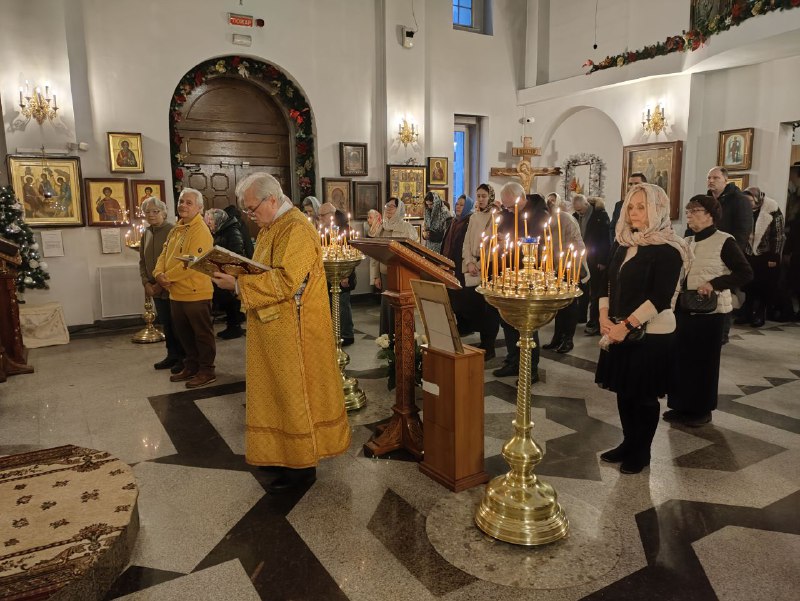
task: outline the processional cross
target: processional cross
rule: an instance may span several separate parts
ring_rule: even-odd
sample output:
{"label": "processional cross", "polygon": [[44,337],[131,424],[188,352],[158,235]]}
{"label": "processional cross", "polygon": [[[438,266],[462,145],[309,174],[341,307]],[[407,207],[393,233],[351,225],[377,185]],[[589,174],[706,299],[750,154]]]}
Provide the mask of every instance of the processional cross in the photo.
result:
{"label": "processional cross", "polygon": [[541,148],[533,146],[533,138],[529,136],[522,136],[522,147],[512,147],[512,155],[520,157],[518,164],[513,168],[492,167],[490,171],[491,176],[515,177],[519,179],[526,193],[530,193],[533,181],[536,176],[553,176],[562,174],[561,168],[557,167],[533,167],[531,163],[531,157],[536,156],[541,156]]}

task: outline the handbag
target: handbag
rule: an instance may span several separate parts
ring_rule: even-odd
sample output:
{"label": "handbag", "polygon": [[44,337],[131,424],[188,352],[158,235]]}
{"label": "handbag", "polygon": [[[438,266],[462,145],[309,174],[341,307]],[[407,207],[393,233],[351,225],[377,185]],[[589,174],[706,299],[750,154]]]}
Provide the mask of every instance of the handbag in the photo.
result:
{"label": "handbag", "polygon": [[708,295],[701,295],[695,290],[682,290],[679,295],[678,301],[678,305],[681,310],[686,312],[704,314],[713,313],[717,308],[718,300],[718,296],[717,292],[713,291]]}
{"label": "handbag", "polygon": [[[639,327],[629,330],[626,336],[619,344],[631,345],[640,343],[645,340],[646,335],[645,324],[641,324]],[[623,319],[617,318],[611,318],[611,321],[617,324],[621,323]]]}

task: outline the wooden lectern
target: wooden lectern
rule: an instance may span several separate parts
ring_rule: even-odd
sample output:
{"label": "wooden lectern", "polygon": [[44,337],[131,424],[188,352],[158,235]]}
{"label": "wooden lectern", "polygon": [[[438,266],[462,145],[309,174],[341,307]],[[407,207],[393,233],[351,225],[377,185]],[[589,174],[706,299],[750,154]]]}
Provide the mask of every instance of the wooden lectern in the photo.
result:
{"label": "wooden lectern", "polygon": [[375,238],[376,239],[353,240],[351,245],[366,255],[388,265],[388,283],[383,295],[388,297],[394,309],[395,337],[396,400],[390,422],[375,434],[363,447],[366,456],[378,456],[402,448],[407,450],[418,460],[423,457],[422,426],[415,401],[415,321],[414,316],[415,302],[410,280],[415,279],[430,279],[441,282],[453,290],[461,287],[458,281],[451,271],[455,268],[453,262],[446,258],[409,239]]}
{"label": "wooden lectern", "polygon": [[425,421],[424,460],[419,466],[420,471],[454,492],[459,492],[488,481],[489,477],[484,468],[484,384],[483,379],[484,351],[464,345],[464,353],[456,353],[430,348],[426,349],[423,365],[423,384]]}
{"label": "wooden lectern", "polygon": [[0,359],[2,363],[2,370],[7,376],[25,373],[32,373],[34,368],[26,364],[27,356],[27,350],[23,345],[22,335],[20,325],[18,303],[16,294],[15,271],[9,264],[18,266],[22,264],[19,248],[16,244],[0,236]]}

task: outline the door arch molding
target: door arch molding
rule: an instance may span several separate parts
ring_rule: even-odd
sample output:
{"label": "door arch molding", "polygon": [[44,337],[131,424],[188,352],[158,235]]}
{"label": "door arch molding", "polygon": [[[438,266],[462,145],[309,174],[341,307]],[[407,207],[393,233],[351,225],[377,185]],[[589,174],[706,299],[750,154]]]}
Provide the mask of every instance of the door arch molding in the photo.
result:
{"label": "door arch molding", "polygon": [[183,108],[192,92],[197,88],[210,80],[222,77],[243,79],[267,92],[282,109],[294,143],[292,147],[292,189],[287,191],[298,204],[305,196],[314,195],[316,184],[316,163],[314,121],[313,112],[302,89],[291,76],[276,65],[256,58],[231,55],[209,59],[193,67],[181,77],[175,89],[170,102],[169,120],[173,189],[176,193],[180,191],[184,174],[181,148],[182,138],[177,128],[183,116]]}

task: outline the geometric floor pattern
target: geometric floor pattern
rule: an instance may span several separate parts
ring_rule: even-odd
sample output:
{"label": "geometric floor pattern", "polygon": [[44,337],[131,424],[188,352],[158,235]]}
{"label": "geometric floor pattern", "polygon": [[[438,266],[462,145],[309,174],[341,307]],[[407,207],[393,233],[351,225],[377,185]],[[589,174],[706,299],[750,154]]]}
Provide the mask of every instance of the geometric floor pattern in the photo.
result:
{"label": "geometric floor pattern", "polygon": [[[128,334],[74,340],[69,346],[32,349],[29,359],[37,372],[12,378],[0,386],[0,455],[66,444],[104,449],[132,465],[140,488],[140,532],[130,565],[114,584],[106,599],[428,600],[607,599],[789,599],[800,586],[796,560],[800,546],[800,332],[797,324],[770,324],[759,330],[735,327],[722,355],[719,406],[712,423],[698,429],[659,423],[650,469],[630,477],[598,459],[599,453],[619,443],[620,431],[614,396],[593,385],[599,339],[576,334],[574,351],[566,356],[543,350],[540,366],[541,382],[533,386],[534,437],[546,453],[536,473],[559,491],[566,512],[605,524],[609,544],[601,551],[574,548],[579,538],[530,549],[494,541],[466,522],[481,489],[454,494],[421,474],[412,458],[400,452],[382,458],[365,458],[361,446],[390,414],[394,396],[386,389],[385,370],[376,356],[377,308],[373,305],[355,305],[356,343],[349,348],[351,370],[367,394],[368,405],[350,415],[353,441],[347,454],[321,463],[315,484],[280,497],[265,493],[274,475],[248,466],[243,461],[244,384],[244,340],[219,341],[217,384],[190,392],[150,366],[164,354],[162,345],[131,345]],[[508,471],[499,450],[511,434],[516,398],[515,379],[492,377],[506,350],[500,339],[497,358],[485,365],[485,467],[492,476]],[[583,560],[598,563],[595,576],[564,568],[570,553],[582,553]],[[542,343],[550,339],[552,325],[541,330]],[[503,565],[492,565],[493,557],[504,557]]]}

